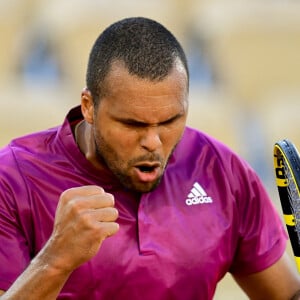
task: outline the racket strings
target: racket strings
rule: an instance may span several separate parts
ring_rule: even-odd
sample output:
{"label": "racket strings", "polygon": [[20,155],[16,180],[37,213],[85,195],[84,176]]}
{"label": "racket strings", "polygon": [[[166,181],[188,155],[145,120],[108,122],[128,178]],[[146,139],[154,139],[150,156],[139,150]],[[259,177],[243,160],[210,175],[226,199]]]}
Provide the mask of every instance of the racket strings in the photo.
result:
{"label": "racket strings", "polygon": [[287,185],[288,195],[290,203],[293,213],[295,225],[295,232],[296,230],[298,237],[299,242],[300,240],[300,197],[298,189],[293,176],[288,165],[284,165],[286,179],[287,181]]}

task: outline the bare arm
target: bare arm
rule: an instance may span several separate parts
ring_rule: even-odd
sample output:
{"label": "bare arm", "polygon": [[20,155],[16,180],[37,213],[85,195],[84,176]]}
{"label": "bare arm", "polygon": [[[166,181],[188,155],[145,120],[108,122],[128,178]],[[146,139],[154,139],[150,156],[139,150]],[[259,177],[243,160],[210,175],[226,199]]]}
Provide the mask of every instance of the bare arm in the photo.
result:
{"label": "bare arm", "polygon": [[70,273],[66,272],[64,273],[49,266],[44,262],[43,253],[40,253],[31,263],[27,269],[23,273],[15,282],[11,288],[2,296],[0,298],[1,300],[12,299],[56,299],[59,293],[68,277]]}
{"label": "bare arm", "polygon": [[246,293],[250,299],[257,300],[269,299],[276,300],[300,300],[300,295],[295,296],[300,289],[300,276],[296,271],[288,255],[285,253],[282,258],[273,265],[265,270],[251,275],[242,277],[234,276],[235,279],[240,286]]}
{"label": "bare arm", "polygon": [[[102,188],[95,186],[85,186],[68,190],[62,194],[59,203],[56,213],[53,232],[47,243],[30,264],[9,289],[1,296],[1,300],[10,299],[10,300],[17,299],[31,300],[46,299],[44,300],[56,299],[58,295],[71,273],[79,266],[93,257],[98,251],[104,239],[114,234],[118,231],[118,225],[115,221],[119,215],[114,207],[114,201],[113,196],[104,192]],[[70,256],[70,248],[72,252]]]}

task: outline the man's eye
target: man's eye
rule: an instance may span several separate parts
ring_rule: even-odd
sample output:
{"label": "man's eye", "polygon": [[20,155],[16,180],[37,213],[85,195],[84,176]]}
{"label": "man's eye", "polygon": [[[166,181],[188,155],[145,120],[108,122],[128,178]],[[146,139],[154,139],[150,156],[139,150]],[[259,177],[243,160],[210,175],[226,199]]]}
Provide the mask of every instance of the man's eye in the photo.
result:
{"label": "man's eye", "polygon": [[175,120],[176,119],[171,119],[169,120],[168,120],[164,122],[161,123],[161,125],[167,125],[172,124]]}

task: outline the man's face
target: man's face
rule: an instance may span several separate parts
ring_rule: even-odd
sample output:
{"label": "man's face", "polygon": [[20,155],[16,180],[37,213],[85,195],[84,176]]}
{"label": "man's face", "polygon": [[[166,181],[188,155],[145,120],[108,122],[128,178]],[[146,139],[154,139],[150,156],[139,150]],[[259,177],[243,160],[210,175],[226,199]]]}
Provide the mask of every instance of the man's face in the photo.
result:
{"label": "man's face", "polygon": [[153,190],[159,183],[169,158],[176,145],[182,136],[187,116],[187,102],[188,90],[186,73],[180,62],[176,63],[170,75],[160,82],[154,82],[130,75],[124,65],[119,62],[113,64],[105,82],[105,96],[101,98],[99,106],[94,113],[93,128],[97,156],[100,161],[104,161],[110,169],[125,187],[138,192],[147,192]]}

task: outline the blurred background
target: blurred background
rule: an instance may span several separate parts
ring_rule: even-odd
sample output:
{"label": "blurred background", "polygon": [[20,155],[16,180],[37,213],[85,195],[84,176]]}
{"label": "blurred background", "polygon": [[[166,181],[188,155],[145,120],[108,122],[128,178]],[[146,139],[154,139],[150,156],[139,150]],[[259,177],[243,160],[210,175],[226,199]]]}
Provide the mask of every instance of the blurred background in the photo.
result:
{"label": "blurred background", "polygon": [[[279,205],[272,169],[273,161],[272,157],[273,145],[278,139],[289,138],[300,148],[300,115],[300,5],[299,1],[285,0],[138,0],[0,0],[0,147],[5,145],[14,137],[60,124],[68,110],[80,102],[80,93],[85,84],[85,71],[89,52],[99,33],[112,23],[122,18],[132,16],[143,16],[152,18],[162,23],[175,34],[185,49],[189,61],[191,76],[189,124],[214,136],[228,145],[248,161],[262,178],[276,205]],[[227,275],[218,288],[215,299],[247,299],[228,275]]]}

